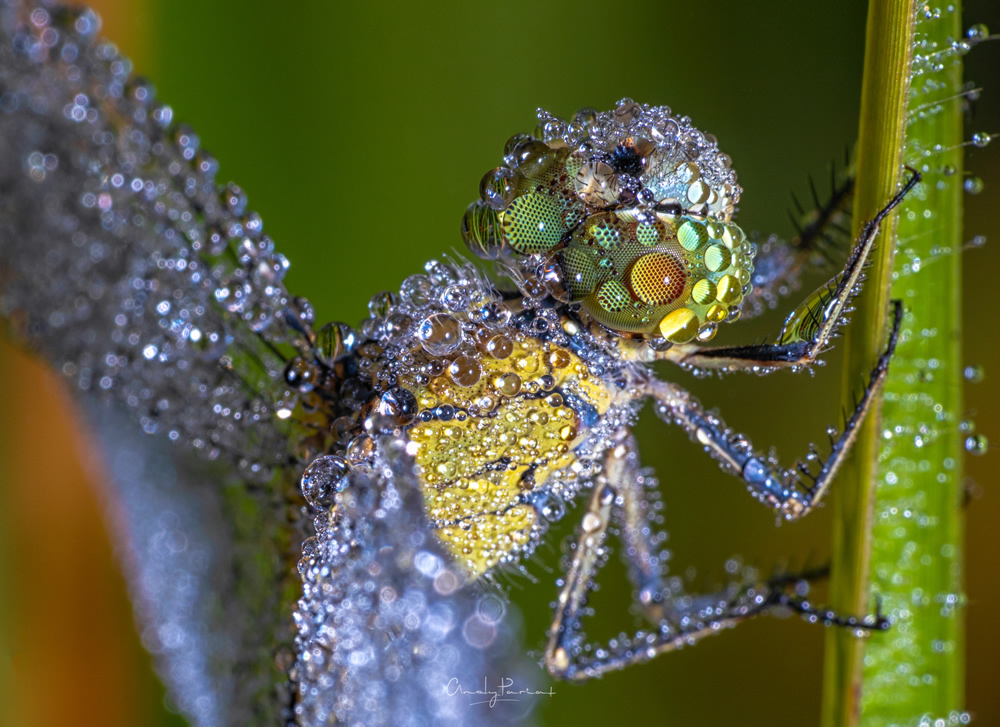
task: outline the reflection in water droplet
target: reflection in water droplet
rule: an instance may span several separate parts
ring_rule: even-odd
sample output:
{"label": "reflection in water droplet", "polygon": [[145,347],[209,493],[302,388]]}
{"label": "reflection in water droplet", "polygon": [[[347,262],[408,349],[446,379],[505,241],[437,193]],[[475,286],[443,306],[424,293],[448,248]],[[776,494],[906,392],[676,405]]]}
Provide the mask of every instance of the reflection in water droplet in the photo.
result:
{"label": "reflection in water droplet", "polygon": [[979,41],[983,40],[989,36],[989,28],[984,24],[978,23],[969,27],[965,34],[967,38],[974,41]]}
{"label": "reflection in water droplet", "polygon": [[566,507],[564,501],[558,495],[552,494],[547,494],[543,499],[540,505],[540,512],[543,517],[550,522],[554,522],[562,519],[566,511]]}
{"label": "reflection in water droplet", "polygon": [[343,490],[347,484],[347,477],[350,467],[344,458],[334,455],[324,455],[313,461],[303,473],[300,483],[302,493],[308,504],[317,510],[326,510],[333,506],[335,502],[336,493]]}
{"label": "reflection in water droplet", "polygon": [[968,453],[974,455],[983,455],[988,451],[989,445],[987,437],[981,434],[973,434],[965,439],[965,448]]}
{"label": "reflection in water droplet", "polygon": [[460,386],[466,387],[475,385],[480,380],[482,373],[482,366],[476,358],[471,356],[459,356],[450,365],[448,371],[453,381]]}
{"label": "reflection in water droplet", "polygon": [[968,381],[972,383],[979,383],[984,379],[985,375],[984,367],[980,365],[967,365],[963,370],[963,377]]}
{"label": "reflection in water droplet", "polygon": [[463,337],[461,325],[457,319],[447,314],[439,313],[430,316],[423,320],[418,329],[418,336],[424,349],[432,355],[438,356],[446,355],[454,351],[461,345]]}
{"label": "reflection in water droplet", "polygon": [[977,132],[972,135],[972,142],[974,146],[981,148],[988,146],[992,138],[990,134],[983,132]]}
{"label": "reflection in water droplet", "polygon": [[984,184],[981,178],[977,177],[968,177],[964,182],[964,189],[967,193],[975,195],[980,193],[984,188]]}

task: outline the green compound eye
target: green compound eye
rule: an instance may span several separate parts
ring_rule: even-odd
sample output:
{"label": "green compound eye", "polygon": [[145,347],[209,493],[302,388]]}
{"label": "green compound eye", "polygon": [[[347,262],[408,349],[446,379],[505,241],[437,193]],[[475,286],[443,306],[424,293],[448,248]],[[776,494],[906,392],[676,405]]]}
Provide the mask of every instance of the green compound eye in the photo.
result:
{"label": "green compound eye", "polygon": [[502,227],[504,236],[509,245],[518,252],[529,254],[549,250],[560,242],[567,229],[560,213],[560,205],[553,198],[530,192],[515,198],[502,214]]}
{"label": "green compound eye", "polygon": [[611,280],[602,284],[597,293],[597,298],[600,305],[606,310],[615,313],[623,312],[631,303],[631,297],[628,291],[621,283],[616,280]]}
{"label": "green compound eye", "polygon": [[[710,181],[695,162],[665,167],[647,151],[638,155],[657,173],[646,178],[647,166],[629,166],[627,157],[616,147],[614,161],[559,138],[550,143],[522,135],[512,138],[505,150],[505,166],[487,173],[480,188],[482,200],[469,208],[461,226],[466,245],[478,256],[523,266],[531,276],[542,265],[555,268],[563,301],[573,303],[606,329],[627,337],[664,338],[675,344],[710,340],[722,320],[734,320],[752,275],[754,247],[731,219],[735,187]],[[640,182],[650,194],[639,195],[630,185]],[[643,139],[622,147],[638,151]],[[535,134],[542,136],[549,133],[542,127]]]}
{"label": "green compound eye", "polygon": [[672,255],[665,253],[651,253],[636,259],[629,276],[632,289],[640,300],[649,305],[658,306],[669,304],[681,296],[685,287],[686,274],[683,264]]}
{"label": "green compound eye", "polygon": [[596,224],[590,226],[589,234],[603,249],[610,249],[614,248],[618,245],[621,238],[621,233],[616,222],[605,218]]}
{"label": "green compound eye", "polygon": [[563,253],[562,262],[566,284],[572,300],[581,300],[592,294],[598,282],[598,273],[595,267],[591,253],[576,247],[570,247]]}
{"label": "green compound eye", "polygon": [[[654,217],[641,208],[600,211],[590,215],[566,242],[559,258],[569,296],[600,324],[619,334],[663,338],[677,344],[710,340],[719,322],[731,317],[731,309],[739,305],[752,272],[752,247],[736,225],[682,215],[658,214]],[[606,244],[613,233],[614,245]]]}
{"label": "green compound eye", "polygon": [[636,227],[636,236],[639,243],[643,245],[653,245],[661,241],[661,232],[654,224],[642,223]]}
{"label": "green compound eye", "polygon": [[683,223],[678,230],[678,239],[682,247],[686,250],[691,251],[695,251],[705,243],[708,239],[708,233],[704,225],[696,221],[688,220]]}
{"label": "green compound eye", "polygon": [[732,259],[730,251],[721,245],[712,245],[705,251],[705,264],[709,271],[716,272],[724,270],[729,267]]}

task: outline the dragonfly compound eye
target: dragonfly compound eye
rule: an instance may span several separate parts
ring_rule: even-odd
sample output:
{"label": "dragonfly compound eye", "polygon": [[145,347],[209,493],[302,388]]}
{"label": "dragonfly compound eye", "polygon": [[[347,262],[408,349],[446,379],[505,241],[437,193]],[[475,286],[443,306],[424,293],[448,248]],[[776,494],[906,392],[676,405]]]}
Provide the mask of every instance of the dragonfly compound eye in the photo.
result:
{"label": "dragonfly compound eye", "polygon": [[[695,129],[686,117],[674,117],[668,108],[640,105],[626,99],[613,112],[582,112],[570,123],[539,111],[540,124],[534,136],[517,135],[508,142],[504,157],[506,165],[488,172],[481,184],[481,200],[471,205],[463,222],[463,236],[471,250],[510,269],[514,280],[531,281],[537,269],[545,269],[550,289],[557,287],[597,322],[618,334],[642,338],[664,338],[675,344],[709,339],[747,293],[752,271],[753,248],[731,218],[741,193],[727,156],[720,152],[715,139]],[[561,271],[560,286],[552,286],[552,270]]]}

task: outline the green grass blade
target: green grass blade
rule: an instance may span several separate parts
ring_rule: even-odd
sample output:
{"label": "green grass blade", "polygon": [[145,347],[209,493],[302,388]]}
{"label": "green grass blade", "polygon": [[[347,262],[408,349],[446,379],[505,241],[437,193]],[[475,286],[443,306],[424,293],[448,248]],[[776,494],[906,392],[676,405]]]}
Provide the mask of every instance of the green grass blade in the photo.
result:
{"label": "green grass blade", "polygon": [[[862,91],[853,233],[857,236],[861,228],[892,197],[897,188],[905,126],[905,108],[913,43],[914,3],[910,0],[872,0],[869,6]],[[840,477],[834,503],[834,534],[830,592],[830,605],[846,614],[869,613],[868,581],[872,508],[879,425],[874,411],[859,433],[853,455]],[[882,239],[873,254],[868,283],[857,304],[857,311],[845,337],[845,385],[848,411],[854,406],[852,398],[884,346],[892,258],[894,217],[882,225]],[[863,642],[844,629],[831,630],[827,635],[822,723],[827,727],[857,724],[860,717]]]}
{"label": "green grass blade", "polygon": [[868,727],[918,724],[921,718],[958,720],[964,700],[964,649],[960,603],[962,599],[962,479],[963,435],[959,429],[962,407],[961,320],[962,167],[962,47],[952,43],[963,38],[958,4],[936,11],[919,11],[904,157],[924,174],[924,180],[904,204],[897,227],[898,247],[892,275],[892,297],[902,299],[907,307],[900,343],[886,384],[872,528],[871,587],[894,622],[890,632],[873,637],[865,646],[862,689],[862,724]]}

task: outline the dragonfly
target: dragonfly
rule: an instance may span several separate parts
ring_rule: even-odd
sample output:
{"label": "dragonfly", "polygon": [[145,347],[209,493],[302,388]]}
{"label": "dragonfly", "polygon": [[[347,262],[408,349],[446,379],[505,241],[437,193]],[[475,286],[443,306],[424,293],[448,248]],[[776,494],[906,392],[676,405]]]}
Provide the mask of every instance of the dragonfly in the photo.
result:
{"label": "dragonfly", "polygon": [[[497,262],[506,284],[461,261],[432,262],[394,293],[374,296],[362,326],[318,325],[310,305],[283,286],[288,265],[237,187],[216,182],[217,163],[111,46],[98,40],[93,14],[18,2],[3,12],[4,157],[18,162],[3,169],[4,257],[15,262],[4,290],[4,314],[93,404],[121,491],[134,516],[132,537],[148,549],[141,571],[155,576],[146,616],[162,626],[166,671],[186,710],[199,724],[283,715],[309,725],[334,719],[397,724],[415,701],[429,714],[442,714],[439,665],[474,672],[503,661],[488,651],[502,639],[501,606],[464,586],[523,560],[576,498],[589,499],[568,566],[543,662],[556,677],[584,679],[643,660],[777,606],[856,629],[882,628],[882,617],[855,618],[817,609],[794,590],[800,579],[740,580],[722,592],[691,596],[663,576],[653,474],[641,468],[629,428],[644,397],[656,399],[660,416],[683,427],[761,500],[791,520],[809,512],[824,494],[888,368],[894,336],[811,487],[759,453],[678,387],[652,378],[644,364],[664,359],[694,368],[805,368],[814,361],[842,320],[882,218],[873,219],[841,273],[791,314],[776,346],[713,349],[705,346],[722,324],[771,306],[812,256],[846,189],[818,211],[819,224],[787,245],[773,244],[760,259],[732,218],[740,187],[716,141],[667,109],[623,101],[611,112],[584,111],[568,122],[543,113],[536,135],[514,137],[462,224],[471,251]],[[586,597],[613,522],[626,542],[637,599],[656,627],[607,646],[588,646],[580,629]],[[167,447],[151,464],[129,455],[134,421],[142,432],[200,452],[202,463]],[[158,542],[200,532],[206,552],[157,553]],[[224,575],[201,562],[210,545],[226,552]],[[230,675],[191,660],[218,653]],[[247,714],[224,713],[219,694],[228,694]],[[181,569],[192,588],[173,589],[169,578]],[[275,613],[294,614],[295,642]],[[241,481],[219,493],[212,481]],[[167,510],[176,516],[144,533]],[[209,594],[219,576],[227,586]],[[223,533],[211,522],[235,524]]]}

